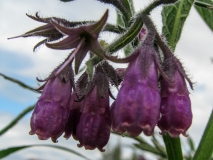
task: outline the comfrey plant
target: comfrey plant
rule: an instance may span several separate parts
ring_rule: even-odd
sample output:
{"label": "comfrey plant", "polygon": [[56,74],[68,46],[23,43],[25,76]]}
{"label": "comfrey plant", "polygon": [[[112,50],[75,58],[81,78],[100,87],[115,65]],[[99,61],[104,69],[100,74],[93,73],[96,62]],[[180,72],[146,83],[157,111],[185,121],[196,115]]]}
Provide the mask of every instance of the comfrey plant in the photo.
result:
{"label": "comfrey plant", "polygon": [[[140,12],[135,13],[132,0],[98,0],[99,2],[110,5],[115,7],[118,14],[118,24],[114,25],[107,23],[108,13],[108,9],[98,21],[71,22],[67,20],[55,17],[42,18],[37,12],[35,16],[26,15],[36,21],[44,23],[43,25],[18,36],[12,38],[37,36],[46,38],[35,45],[34,50],[36,50],[40,45],[44,44],[49,48],[59,50],[71,50],[69,55],[45,80],[36,79],[44,84],[36,90],[41,91],[41,95],[35,106],[30,122],[31,129],[30,134],[32,135],[36,134],[40,140],[46,140],[51,138],[54,143],[64,133],[64,138],[68,139],[72,136],[75,140],[79,141],[78,147],[82,147],[92,150],[96,148],[102,152],[105,151],[104,147],[108,143],[111,132],[131,137],[137,140],[139,143],[136,147],[156,154],[162,158],[167,158],[171,160],[176,160],[184,159],[181,150],[179,135],[188,136],[187,131],[191,125],[193,116],[192,113],[189,88],[193,89],[193,83],[187,75],[179,59],[173,54],[177,43],[180,37],[183,26],[192,5],[194,1],[187,2],[183,0],[179,1],[173,0],[157,0],[153,2]],[[162,14],[167,14],[167,19],[163,18],[163,35],[159,35],[150,17],[151,11],[159,5],[170,5],[163,8]],[[109,44],[99,37],[100,33],[108,31],[119,35],[117,39]],[[156,127],[158,127],[165,143],[166,149],[155,139],[154,132]],[[153,140],[155,147],[148,145],[139,135],[142,133],[148,136],[153,136]],[[184,13],[185,17],[174,22],[167,22],[172,16],[172,11],[175,14]],[[115,68],[109,62],[120,63],[128,63],[127,68]],[[121,59],[114,55],[119,49],[124,49],[125,57]],[[112,93],[112,88],[116,88],[119,92],[115,98]],[[195,155],[195,159],[200,157],[200,150]],[[114,101],[110,107],[110,100]],[[176,32],[171,29],[175,26]],[[75,80],[77,73],[79,78]],[[178,8],[179,12],[173,11]],[[169,33],[172,30],[173,36]],[[85,65],[81,62],[85,60]]]}
{"label": "comfrey plant", "polygon": [[[152,135],[156,125],[162,130],[161,134],[169,133],[171,137],[178,137],[181,133],[186,136],[186,131],[190,127],[192,120],[192,114],[189,93],[185,81],[187,79],[192,84],[179,61],[159,36],[148,14],[151,10],[146,9],[135,17],[141,21],[142,26],[137,26],[141,31],[139,36],[133,37],[135,42],[132,46],[134,50],[130,55],[123,59],[119,59],[110,55],[112,53],[101,45],[98,40],[99,34],[104,28],[107,29],[106,23],[108,15],[108,9],[99,21],[85,24],[73,23],[63,19],[53,17],[47,18],[42,18],[37,14],[34,16],[27,15],[34,20],[46,23],[46,24],[28,32],[20,37],[39,36],[48,37],[36,45],[35,48],[44,43],[49,48],[60,50],[69,49],[73,49],[67,59],[55,69],[49,77],[45,80],[46,82],[42,88],[42,94],[35,107],[31,120],[31,129],[30,134],[37,134],[39,139],[45,140],[51,137],[53,142],[57,142],[57,138],[65,133],[64,137],[68,139],[73,133],[73,138],[80,142],[79,147],[83,146],[87,149],[93,149],[98,148],[101,152],[109,140],[111,124],[113,131],[124,134],[125,130],[131,136],[135,137],[143,133],[148,136]],[[85,71],[76,83],[74,81],[72,62],[74,60],[74,70],[77,75],[80,66],[87,53],[93,53],[93,58],[98,58],[97,62],[88,64],[88,68],[96,68],[94,74],[89,70]],[[115,5],[122,14],[123,23],[125,27],[130,25],[131,11],[122,1],[100,1]],[[112,61],[116,63],[129,63],[122,78],[119,74],[107,61]],[[117,97],[113,103],[110,111],[109,100],[110,91],[109,84],[117,87],[121,84]],[[158,5],[168,3],[174,3],[169,1],[156,1]],[[156,36],[163,45],[158,45],[158,41],[155,42]],[[160,55],[163,55],[163,61]]]}

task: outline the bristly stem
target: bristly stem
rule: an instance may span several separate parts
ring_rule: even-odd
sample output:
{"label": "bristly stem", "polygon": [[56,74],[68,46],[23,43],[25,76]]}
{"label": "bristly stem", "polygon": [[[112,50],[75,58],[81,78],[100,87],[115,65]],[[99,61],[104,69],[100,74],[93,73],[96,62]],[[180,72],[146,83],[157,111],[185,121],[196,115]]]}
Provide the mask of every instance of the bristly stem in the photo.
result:
{"label": "bristly stem", "polygon": [[156,30],[151,20],[148,15],[144,14],[140,15],[142,16],[142,19],[145,25],[148,30],[148,33],[143,43],[143,45],[153,45],[156,33]]}
{"label": "bristly stem", "polygon": [[[132,20],[131,19],[132,24],[128,30],[127,32],[122,35],[117,39],[106,47],[103,49],[109,54],[111,54],[119,50],[124,47],[129,43],[133,41],[136,36],[137,38],[137,36],[141,30],[142,26],[143,26],[142,15],[146,14],[148,15],[152,10],[162,4],[160,0],[155,0],[157,1],[154,1],[148,6],[143,10],[137,14],[136,15]],[[91,64],[95,65],[99,63],[102,59],[100,57],[94,56],[93,58],[88,60],[86,64]],[[90,68],[89,70],[91,70]]]}
{"label": "bristly stem", "polygon": [[142,16],[145,14],[149,15],[152,10],[162,4],[160,0],[155,0],[157,1],[154,1],[148,6],[143,10],[137,14],[136,15],[131,21],[133,22],[128,31],[119,38],[113,42],[108,46],[104,49],[109,53],[112,53],[117,51],[132,41],[139,33],[140,32],[143,25]]}

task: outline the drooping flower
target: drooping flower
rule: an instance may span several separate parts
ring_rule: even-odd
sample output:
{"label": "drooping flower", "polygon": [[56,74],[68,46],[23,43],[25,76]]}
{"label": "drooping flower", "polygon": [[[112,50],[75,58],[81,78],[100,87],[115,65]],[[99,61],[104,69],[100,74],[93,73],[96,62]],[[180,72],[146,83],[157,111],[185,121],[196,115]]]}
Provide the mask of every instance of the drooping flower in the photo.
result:
{"label": "drooping flower", "polygon": [[82,110],[82,114],[79,122],[77,128],[76,136],[80,143],[80,144],[77,145],[80,147],[84,146],[86,150],[87,149],[91,149],[92,150],[96,148],[103,152],[104,150],[103,148],[107,143],[109,139],[110,135],[110,128],[111,124],[110,115],[109,100],[108,85],[105,83],[109,83],[104,75],[102,70],[101,73],[97,73],[101,70],[100,66],[96,68],[96,73],[94,77],[93,82],[93,86],[89,92],[85,95],[85,99],[83,101]]}
{"label": "drooping flower", "polygon": [[171,137],[178,137],[181,133],[182,135],[187,136],[186,132],[191,125],[192,121],[192,117],[191,104],[189,94],[189,92],[187,88],[184,76],[177,70],[174,71],[173,76],[171,83],[162,78],[161,83],[161,107],[160,111],[161,113],[161,117],[157,125],[161,129],[162,133],[163,134],[167,132],[168,132]]}
{"label": "drooping flower", "polygon": [[30,125],[31,125],[31,129],[30,134],[32,135],[37,134],[38,138],[41,140],[46,140],[50,138],[50,136],[53,142],[57,142],[57,138],[61,136],[64,131],[65,126],[68,119],[69,113],[69,105],[72,89],[72,87],[70,71],[69,67],[68,67],[63,70],[59,76],[55,77],[49,78],[44,86],[41,97],[39,99],[32,114]]}
{"label": "drooping flower", "polygon": [[143,45],[135,52],[139,52],[135,59],[131,60],[125,74],[124,80],[113,107],[111,111],[112,113],[112,129],[116,132],[122,133],[126,130],[130,136],[137,136],[143,131],[146,135],[150,136],[152,134],[159,117],[160,103],[160,96],[158,88],[158,76],[156,63],[153,58],[156,56],[156,52],[152,46]]}
{"label": "drooping flower", "polygon": [[158,69],[162,75],[167,79],[161,68],[160,59],[157,52],[154,47],[154,41],[156,33],[153,29],[154,27],[146,20],[148,15],[143,15],[144,20],[148,33],[142,31],[143,34],[146,35],[145,39],[142,41],[140,46],[128,57],[122,59],[118,59],[109,55],[105,55],[106,58],[114,62],[121,63],[125,63],[129,62],[128,68],[125,73],[124,80],[118,94],[117,98],[113,104],[111,109],[112,119],[112,128],[115,132],[124,133],[126,130],[130,136],[137,136],[143,131],[145,135],[149,136],[152,134],[155,127],[158,121],[160,114],[160,95],[158,87]]}
{"label": "drooping flower", "polygon": [[[164,60],[162,64],[163,72],[161,73],[166,73],[166,75],[162,75],[160,82],[161,86],[161,105],[160,110],[161,116],[159,121],[157,125],[161,130],[163,134],[167,132],[173,137],[178,137],[181,133],[186,137],[186,132],[190,126],[192,122],[192,117],[191,104],[189,96],[189,92],[187,88],[185,80],[187,80],[192,90],[193,88],[193,84],[190,79],[186,74],[182,65],[180,61],[175,57],[170,49],[157,33],[155,37],[157,43],[161,49],[164,56]],[[145,15],[143,21],[147,25],[148,30],[152,30],[156,32],[156,30],[150,18]]]}

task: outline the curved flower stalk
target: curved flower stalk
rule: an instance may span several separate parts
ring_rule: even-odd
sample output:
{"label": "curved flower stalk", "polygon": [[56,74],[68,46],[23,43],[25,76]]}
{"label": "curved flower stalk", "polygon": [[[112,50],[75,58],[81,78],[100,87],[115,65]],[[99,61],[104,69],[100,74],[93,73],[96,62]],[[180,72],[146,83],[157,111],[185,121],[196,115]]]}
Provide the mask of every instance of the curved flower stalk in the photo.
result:
{"label": "curved flower stalk", "polygon": [[30,134],[32,135],[37,134],[39,139],[41,140],[45,140],[51,137],[51,138],[53,142],[57,142],[57,138],[61,136],[64,131],[66,123],[68,119],[69,113],[69,106],[72,89],[72,83],[71,79],[72,77],[70,69],[70,67],[66,67],[60,74],[59,76],[53,77],[48,79],[44,86],[42,94],[38,101],[32,114],[30,125],[31,125],[31,129]]}

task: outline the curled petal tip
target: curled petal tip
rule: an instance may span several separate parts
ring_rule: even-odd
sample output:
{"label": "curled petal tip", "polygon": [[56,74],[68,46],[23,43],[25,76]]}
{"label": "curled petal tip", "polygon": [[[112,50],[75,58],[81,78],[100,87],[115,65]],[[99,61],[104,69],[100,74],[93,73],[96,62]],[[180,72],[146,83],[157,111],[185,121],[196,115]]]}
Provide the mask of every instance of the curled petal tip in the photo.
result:
{"label": "curled petal tip", "polygon": [[86,145],[84,146],[86,150],[94,150],[96,148],[88,145]]}
{"label": "curled petal tip", "polygon": [[52,142],[57,143],[58,143],[58,142],[57,138],[51,138]]}
{"label": "curled petal tip", "polygon": [[46,80],[39,79],[37,76],[36,79],[38,82],[45,82]]}
{"label": "curled petal tip", "polygon": [[100,150],[98,151],[105,152],[105,149],[101,148],[97,148]]}
{"label": "curled petal tip", "polygon": [[82,144],[78,144],[76,145],[80,148],[84,146]]}
{"label": "curled petal tip", "polygon": [[71,137],[70,136],[66,135],[62,136],[67,140]]}
{"label": "curled petal tip", "polygon": [[163,132],[159,132],[160,135],[163,135]]}
{"label": "curled petal tip", "polygon": [[34,135],[36,133],[32,131],[29,132],[30,135]]}
{"label": "curled petal tip", "polygon": [[150,125],[148,124],[142,126],[141,125],[142,129],[150,131],[151,130],[152,130]]}
{"label": "curled petal tip", "polygon": [[38,134],[39,133],[35,133],[39,136],[38,137],[39,140],[46,140],[50,138],[42,135],[38,135]]}
{"label": "curled petal tip", "polygon": [[188,135],[185,131],[184,133],[182,133],[183,136],[188,137],[189,137],[189,133]]}

